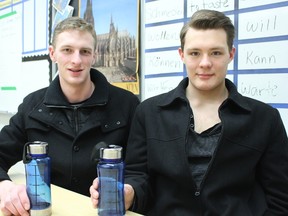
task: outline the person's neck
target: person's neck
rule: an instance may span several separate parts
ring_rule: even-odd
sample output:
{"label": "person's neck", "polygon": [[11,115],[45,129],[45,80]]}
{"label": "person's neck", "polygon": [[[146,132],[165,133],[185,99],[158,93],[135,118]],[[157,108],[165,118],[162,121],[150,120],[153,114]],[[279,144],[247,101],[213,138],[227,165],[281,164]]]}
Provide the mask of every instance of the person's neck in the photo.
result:
{"label": "person's neck", "polygon": [[205,106],[209,104],[212,105],[212,104],[221,106],[220,105],[224,102],[223,101],[227,99],[228,95],[228,91],[224,84],[223,88],[222,86],[217,89],[212,90],[214,91],[204,91],[198,90],[194,88],[190,85],[189,84],[186,90],[186,96],[188,99],[192,107],[200,107]]}
{"label": "person's neck", "polygon": [[89,83],[84,85],[78,86],[61,86],[63,92],[70,104],[71,103],[78,103],[86,100],[89,98],[90,98],[94,91],[95,87],[94,83],[91,80]]}
{"label": "person's neck", "polygon": [[190,106],[192,110],[194,118],[194,130],[198,133],[200,133],[204,131],[218,123],[221,122],[218,112],[219,108],[223,102],[223,101],[227,99],[228,95],[228,91],[225,86],[224,84],[223,86],[213,90],[214,91],[201,91],[196,89],[191,86],[190,87],[188,86],[186,90],[186,97],[188,98]]}

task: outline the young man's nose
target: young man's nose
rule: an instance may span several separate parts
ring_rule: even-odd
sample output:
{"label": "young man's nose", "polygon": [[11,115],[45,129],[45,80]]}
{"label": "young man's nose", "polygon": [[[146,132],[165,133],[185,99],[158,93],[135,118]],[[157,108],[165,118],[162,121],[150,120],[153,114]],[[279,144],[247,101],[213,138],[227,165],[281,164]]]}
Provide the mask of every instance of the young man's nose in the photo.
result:
{"label": "young man's nose", "polygon": [[82,62],[81,56],[80,52],[74,52],[71,59],[74,64],[78,64]]}
{"label": "young man's nose", "polygon": [[200,62],[200,67],[211,67],[212,65],[211,59],[210,59],[209,55],[203,55]]}

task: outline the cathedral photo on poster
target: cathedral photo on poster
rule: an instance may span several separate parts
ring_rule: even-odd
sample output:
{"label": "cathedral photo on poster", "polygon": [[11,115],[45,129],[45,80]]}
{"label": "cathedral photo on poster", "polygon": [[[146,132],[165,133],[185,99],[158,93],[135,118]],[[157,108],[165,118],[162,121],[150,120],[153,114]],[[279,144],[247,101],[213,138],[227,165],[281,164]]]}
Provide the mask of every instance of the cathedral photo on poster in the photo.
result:
{"label": "cathedral photo on poster", "polygon": [[93,66],[105,75],[109,82],[112,84],[128,90],[139,96],[140,87],[139,85],[138,62],[138,38],[137,40],[138,32],[138,0],[79,0],[79,16],[83,18],[87,21],[93,24],[97,35],[96,61]]}

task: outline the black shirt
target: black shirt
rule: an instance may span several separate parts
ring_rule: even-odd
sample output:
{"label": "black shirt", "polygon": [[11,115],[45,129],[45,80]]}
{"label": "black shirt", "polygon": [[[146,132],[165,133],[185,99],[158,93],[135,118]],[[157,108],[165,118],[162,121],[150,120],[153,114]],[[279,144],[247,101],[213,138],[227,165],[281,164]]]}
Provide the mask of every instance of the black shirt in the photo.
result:
{"label": "black shirt", "polygon": [[219,123],[201,133],[200,134],[194,131],[194,120],[191,114],[190,130],[189,131],[188,140],[186,148],[187,151],[190,168],[191,173],[196,184],[197,188],[199,188],[203,179],[212,157],[217,145],[221,132],[221,127],[222,129],[221,123]]}

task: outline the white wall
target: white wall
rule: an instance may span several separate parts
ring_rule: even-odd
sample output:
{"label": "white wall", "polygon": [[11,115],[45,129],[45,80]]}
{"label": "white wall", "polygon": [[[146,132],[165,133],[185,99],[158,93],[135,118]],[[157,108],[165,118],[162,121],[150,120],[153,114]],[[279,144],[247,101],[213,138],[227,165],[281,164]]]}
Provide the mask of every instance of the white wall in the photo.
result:
{"label": "white wall", "polygon": [[1,113],[0,111],[0,129],[2,129],[2,127],[3,127],[10,122],[9,121],[9,120],[13,114],[9,113]]}

